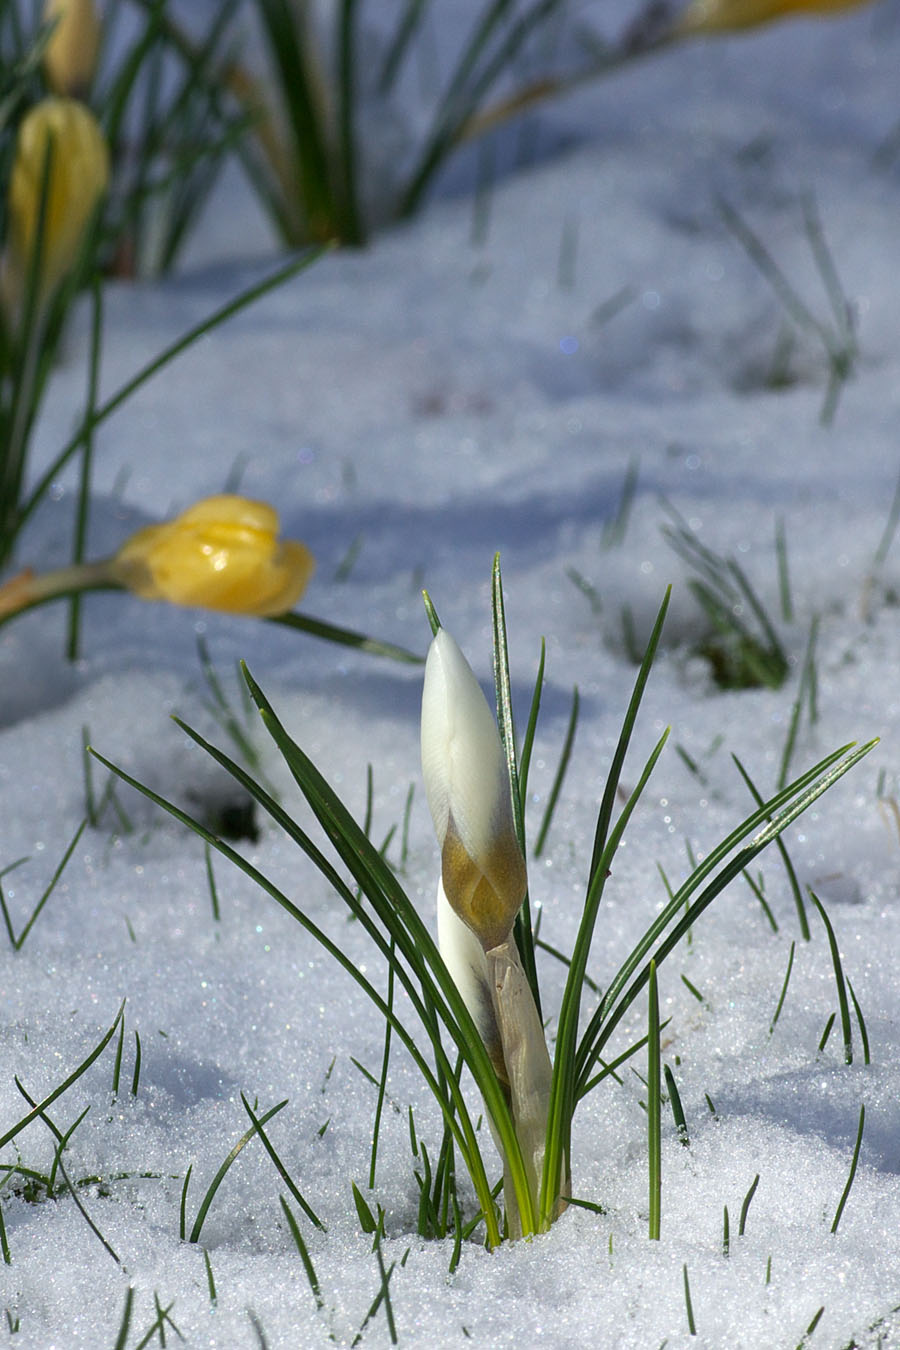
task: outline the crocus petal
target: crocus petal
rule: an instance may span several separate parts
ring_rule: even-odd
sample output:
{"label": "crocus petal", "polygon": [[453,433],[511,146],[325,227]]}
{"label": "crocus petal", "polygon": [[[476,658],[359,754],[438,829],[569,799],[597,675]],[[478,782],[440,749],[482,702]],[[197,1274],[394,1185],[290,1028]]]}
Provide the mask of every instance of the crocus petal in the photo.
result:
{"label": "crocus petal", "polygon": [[438,942],[442,958],[488,1051],[496,1073],[503,1083],[507,1077],[489,982],[487,959],[481,943],[466,923],[457,916],[446,896],[440,879],[437,894],[437,920]]}
{"label": "crocus petal", "polygon": [[57,21],[43,54],[43,70],[48,83],[55,93],[65,95],[81,95],[89,88],[96,67],[100,38],[100,22],[93,0],[46,0],[43,16],[45,22]]}
{"label": "crocus petal", "polygon": [[109,175],[109,153],[100,125],[87,107],[74,99],[50,97],[35,105],[20,122],[9,186],[9,256],[6,269],[18,299],[22,296],[37,243],[45,178],[46,189],[39,284],[42,296],[49,296],[78,260],[86,228],[107,186]]}
{"label": "crocus petal", "polygon": [[675,32],[679,36],[743,29],[794,16],[825,14],[858,6],[868,0],[691,0],[676,24]]}
{"label": "crocus petal", "polygon": [[442,853],[442,880],[447,899],[458,916],[470,927],[486,950],[501,943],[509,933],[526,892],[526,872],[514,827],[506,765],[497,729],[483,693],[455,640],[441,628],[432,642],[427,659],[423,695],[421,737],[423,773],[428,801]]}
{"label": "crocus petal", "polygon": [[225,494],[202,500],[171,521],[139,530],[120,550],[113,564],[117,580],[141,598],[261,617],[281,614],[290,609],[303,593],[316,565],[311,553],[300,541],[278,541],[278,515],[268,504]]}

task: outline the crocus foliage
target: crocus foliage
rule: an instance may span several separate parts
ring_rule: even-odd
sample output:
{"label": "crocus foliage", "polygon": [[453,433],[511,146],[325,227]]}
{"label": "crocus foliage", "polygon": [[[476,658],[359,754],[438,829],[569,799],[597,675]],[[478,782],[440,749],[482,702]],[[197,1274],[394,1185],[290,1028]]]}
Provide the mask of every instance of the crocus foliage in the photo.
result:
{"label": "crocus foliage", "polygon": [[141,598],[259,617],[278,615],[290,610],[305,590],[316,566],[311,552],[300,541],[278,539],[279,518],[272,506],[229,493],[202,499],[169,522],[142,528],[125,543],[112,561],[110,571],[114,580]]}

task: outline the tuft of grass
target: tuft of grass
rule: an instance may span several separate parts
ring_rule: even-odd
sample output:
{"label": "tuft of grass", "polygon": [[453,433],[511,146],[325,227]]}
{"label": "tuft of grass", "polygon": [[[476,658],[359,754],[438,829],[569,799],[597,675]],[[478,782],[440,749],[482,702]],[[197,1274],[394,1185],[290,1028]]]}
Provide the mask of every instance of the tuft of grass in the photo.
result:
{"label": "tuft of grass", "polygon": [[664,503],[671,520],[661,528],[662,536],[690,570],[688,585],[711,628],[711,635],[696,645],[696,651],[708,661],[715,684],[724,689],[765,688],[780,689],[790,670],[788,657],[773,621],[742,568],[733,557],[724,557],[700,542],[696,534],[670,503]]}
{"label": "tuft of grass", "polygon": [[804,233],[831,312],[830,319],[822,319],[810,308],[759,237],[732,205],[722,198],[717,199],[722,219],[769,285],[796,329],[814,336],[822,347],[828,365],[828,379],[819,418],[821,424],[826,427],[833,421],[843,386],[853,373],[859,356],[853,307],[845,295],[827,242],[813,195],[807,192],[801,200]]}
{"label": "tuft of grass", "polygon": [[[201,837],[252,879],[322,946],[364,994],[409,1055],[441,1112],[445,1133],[435,1159],[413,1133],[413,1150],[420,1160],[421,1212],[438,1231],[468,1234],[480,1228],[489,1247],[497,1247],[505,1234],[479,1132],[460,1082],[463,1067],[476,1083],[508,1162],[507,1201],[516,1205],[524,1234],[546,1230],[553,1221],[570,1186],[572,1121],[580,1100],[654,1035],[652,1014],[649,1036],[608,1063],[607,1046],[661,965],[727,885],[876,743],[837,749],[760,804],[693,867],[689,876],[654,916],[590,1010],[581,1007],[591,988],[586,975],[595,924],[614,858],[667,738],[662,734],[642,768],[631,774],[635,785],[625,797],[620,786],[629,746],[660,640],[669,595],[663,600],[628,703],[599,808],[580,926],[571,955],[558,1020],[547,1123],[544,1168],[536,1191],[530,1185],[504,1091],[467,1009],[425,924],[394,872],[314,764],[290,736],[263,692],[245,668],[247,687],[260,716],[340,862],[334,864],[312,837],[247,769],[181,722],[185,732],[231,775],[308,858],[365,931],[392,978],[388,995],[255,865],[198,820],[97,755],[101,762]],[[523,840],[528,763],[542,680],[541,662],[522,754],[517,751],[513,721],[500,571],[496,559],[493,574],[493,627],[498,716],[509,767],[510,790]],[[456,1210],[455,1158],[471,1179],[478,1209],[464,1221]],[[520,917],[522,950],[533,959],[534,935],[526,910]],[[214,1186],[197,1216],[190,1240],[197,1240]],[[427,608],[433,627],[440,624],[432,604]],[[382,1221],[368,1209],[378,1237]]]}

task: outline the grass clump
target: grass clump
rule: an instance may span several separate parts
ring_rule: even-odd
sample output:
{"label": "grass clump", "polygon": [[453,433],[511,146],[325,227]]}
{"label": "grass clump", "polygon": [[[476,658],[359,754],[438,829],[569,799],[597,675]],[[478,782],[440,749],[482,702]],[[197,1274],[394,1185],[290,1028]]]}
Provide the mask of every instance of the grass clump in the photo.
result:
{"label": "grass clump", "polygon": [[[469,924],[491,969],[519,969],[517,1012],[498,1004],[494,1011],[500,1042],[485,1037],[485,1023],[464,983],[454,978],[454,956],[441,937],[441,949],[396,875],[310,759],[288,733],[268,699],[246,670],[247,686],[263,722],[340,862],[338,866],[298,821],[247,770],[182,722],[186,733],[224,767],[311,861],[368,935],[389,977],[388,994],[256,865],[190,815],[117,769],[119,776],[168,811],[249,876],[311,935],[364,993],[395,1040],[404,1046],[442,1113],[443,1134],[439,1148],[430,1157],[417,1140],[422,1231],[455,1237],[454,1248],[478,1230],[490,1248],[518,1232],[526,1235],[546,1231],[570,1198],[572,1120],[580,1102],[641,1045],[658,1046],[659,1020],[651,1014],[650,1036],[618,1052],[611,1067],[605,1057],[613,1036],[666,959],[725,887],[801,814],[870,750],[873,743],[839,748],[782,787],[705,854],[682,885],[671,894],[588,1009],[582,1004],[593,987],[586,974],[596,920],[616,853],[667,739],[664,732],[641,769],[632,770],[633,789],[622,792],[622,772],[661,634],[669,596],[665,596],[624,714],[599,810],[578,935],[570,955],[552,1062],[535,1042],[526,1005],[540,1007],[532,925],[516,881],[508,892],[518,911],[514,932],[503,938],[509,918],[491,921],[483,936]],[[495,563],[493,582],[495,649],[501,741],[511,783],[509,809],[523,858],[527,773],[541,692],[539,679],[524,745],[519,753],[512,720],[499,563]],[[498,1205],[497,1186],[461,1075],[464,1068],[477,1085],[504,1165],[504,1205]],[[492,866],[466,834],[460,845],[480,870],[468,891],[476,908],[493,904],[483,886]],[[456,1183],[458,1171],[468,1175],[476,1197],[476,1212],[464,1214]],[[444,838],[444,883],[452,906],[460,895],[447,854],[452,827]],[[457,875],[467,871],[456,844],[450,844]],[[651,1067],[659,1113],[659,1069]],[[436,611],[430,606],[432,627],[441,633]],[[432,784],[428,797],[437,822]],[[650,1181],[658,1192],[658,1166]]]}

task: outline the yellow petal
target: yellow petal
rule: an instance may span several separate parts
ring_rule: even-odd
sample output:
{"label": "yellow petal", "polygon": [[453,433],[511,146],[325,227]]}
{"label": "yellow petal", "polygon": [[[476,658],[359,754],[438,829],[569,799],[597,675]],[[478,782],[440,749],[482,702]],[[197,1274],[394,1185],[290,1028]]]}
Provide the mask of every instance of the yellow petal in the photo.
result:
{"label": "yellow petal", "polygon": [[675,33],[680,36],[741,29],[755,26],[795,15],[808,15],[825,14],[858,6],[868,0],[691,0],[676,26]]}
{"label": "yellow petal", "polygon": [[87,226],[109,181],[109,154],[101,128],[89,108],[70,98],[48,97],[33,107],[20,123],[9,185],[9,233],[10,265],[16,276],[16,289],[23,294],[37,241],[45,173],[47,177],[39,288],[45,297],[56,287],[77,260]]}
{"label": "yellow petal", "polygon": [[262,617],[281,614],[291,609],[303,593],[316,565],[310,552],[300,541],[278,541],[278,514],[265,503],[225,494],[200,501],[168,523],[146,527],[130,538],[120,550],[113,564],[119,582],[141,598]]}
{"label": "yellow petal", "polygon": [[48,83],[55,93],[65,95],[81,95],[89,88],[95,70],[100,40],[100,23],[93,0],[46,0],[43,16],[45,22],[57,21],[43,54],[43,70]]}

